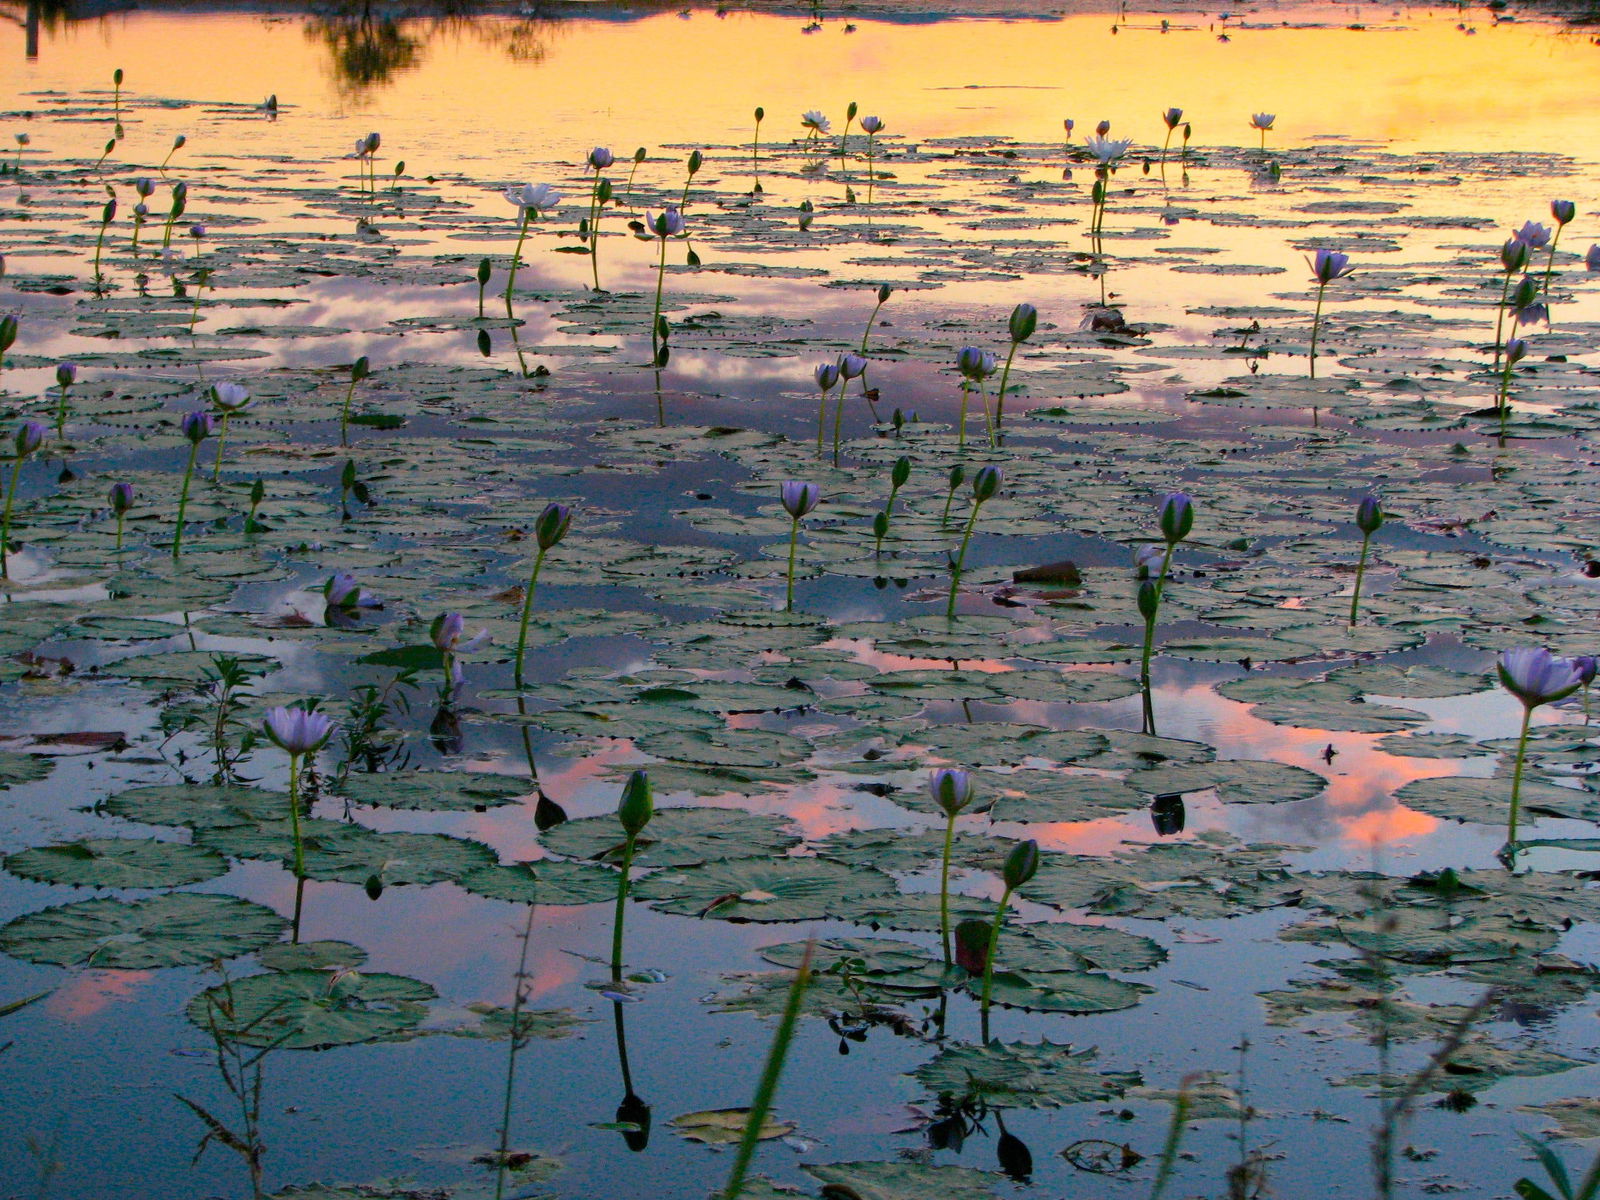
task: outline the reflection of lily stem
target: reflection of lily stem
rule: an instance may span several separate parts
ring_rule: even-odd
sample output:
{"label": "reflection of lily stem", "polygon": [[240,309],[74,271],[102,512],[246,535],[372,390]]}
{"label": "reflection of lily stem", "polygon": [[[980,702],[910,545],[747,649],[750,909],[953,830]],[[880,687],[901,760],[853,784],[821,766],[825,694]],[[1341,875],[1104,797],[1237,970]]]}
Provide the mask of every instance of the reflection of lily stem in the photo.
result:
{"label": "reflection of lily stem", "polygon": [[8,556],[10,548],[10,533],[14,499],[23,460],[23,456],[19,454],[14,458],[4,505],[3,515],[0,519],[0,579],[9,578],[8,567]]}
{"label": "reflection of lily stem", "polygon": [[955,616],[956,601],[964,566],[964,559],[982,502],[975,494],[971,511],[965,527],[960,547],[953,567],[951,585],[947,605],[946,616],[947,620],[953,620]]}
{"label": "reflection of lily stem", "polygon": [[172,558],[177,561],[181,554],[181,542],[185,521],[185,516],[191,482],[199,448],[199,441],[191,442],[191,444],[181,488],[172,549]]}
{"label": "reflection of lily stem", "polygon": [[1519,325],[1519,319],[1514,314],[1507,341],[1496,401],[1496,407],[1501,423],[1501,436],[1504,437],[1509,405],[1509,387],[1512,371],[1515,364],[1509,349],[1510,343],[1516,339]]}
{"label": "reflection of lily stem", "polygon": [[520,262],[520,255],[533,209],[525,207],[522,212],[518,239],[508,274],[505,296],[508,319],[514,319],[513,302],[515,279]]}
{"label": "reflection of lily stem", "polygon": [[511,1120],[516,1061],[517,1054],[526,1044],[527,1039],[519,1031],[521,1009],[524,998],[528,954],[536,905],[529,904],[524,928],[521,939],[522,945],[515,981],[511,1014],[508,1059],[503,1101],[499,1148],[496,1158],[497,1172],[495,1194],[496,1200],[502,1200],[509,1157],[509,1128]]}
{"label": "reflection of lily stem", "polygon": [[867,198],[868,205],[872,205],[873,199],[874,173],[874,135],[869,133],[866,152],[868,185]]}
{"label": "reflection of lily stem", "polygon": [[992,924],[985,957],[983,982],[980,1005],[980,1017],[982,1025],[982,1041],[988,1042],[988,1014],[991,1002],[992,980],[1001,927],[1013,890],[1009,885],[1004,890]]}
{"label": "reflection of lily stem", "polygon": [[1513,775],[1506,845],[1502,851],[1502,857],[1508,854],[1514,858],[1516,847],[1521,788],[1525,763],[1527,743],[1531,721],[1532,707],[1524,704],[1524,711],[1517,749]]}
{"label": "reflection of lily stem", "polygon": [[1360,556],[1357,569],[1348,625],[1354,627],[1357,622],[1358,607],[1362,588],[1363,579],[1368,557],[1370,538],[1370,534],[1364,533]]}
{"label": "reflection of lily stem", "polygon": [[940,892],[940,923],[944,964],[948,967],[952,962],[952,949],[949,914],[949,874],[956,814],[949,813],[947,819],[941,863]]}
{"label": "reflection of lily stem", "polygon": [[792,612],[798,533],[801,520],[797,517],[793,517],[791,523],[791,535],[789,544],[786,595],[785,612]]}
{"label": "reflection of lily stem", "polygon": [[611,976],[613,984],[621,982],[625,906],[630,886],[630,873],[636,845],[636,834],[628,834],[625,844],[615,907],[611,953]]}
{"label": "reflection of lily stem", "polygon": [[798,1020],[805,991],[809,982],[815,943],[813,938],[807,945],[792,982],[782,1015],[758,1083],[738,1149],[720,1200],[738,1200],[746,1175],[762,1136]]}
{"label": "reflection of lily stem", "polygon": [[1314,379],[1316,366],[1316,350],[1320,329],[1320,313],[1327,283],[1319,283],[1314,314],[1313,327],[1309,350],[1309,377]]}
{"label": "reflection of lily stem", "polygon": [[514,678],[517,688],[522,687],[525,649],[533,599],[541,567],[546,555],[546,548],[539,547],[524,598],[515,661]]}

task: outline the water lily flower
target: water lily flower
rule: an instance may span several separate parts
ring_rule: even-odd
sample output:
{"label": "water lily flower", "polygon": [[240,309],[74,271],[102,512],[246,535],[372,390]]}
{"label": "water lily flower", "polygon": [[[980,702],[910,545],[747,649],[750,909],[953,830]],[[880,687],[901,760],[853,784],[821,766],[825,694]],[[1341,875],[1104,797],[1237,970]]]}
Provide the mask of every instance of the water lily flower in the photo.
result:
{"label": "water lily flower", "polygon": [[1530,251],[1544,248],[1549,244],[1552,232],[1548,227],[1535,221],[1530,220],[1513,233],[1513,239],[1520,242],[1527,247]]}
{"label": "water lily flower", "polygon": [[663,239],[677,236],[683,233],[685,228],[685,220],[678,206],[668,204],[660,214],[647,214],[646,226],[653,235]]}
{"label": "water lily flower", "polygon": [[448,612],[439,614],[431,624],[429,634],[432,643],[442,655],[445,681],[441,693],[441,705],[448,706],[456,688],[462,683],[463,675],[455,655],[469,652],[486,642],[489,637],[487,630],[481,630],[471,638],[463,641],[466,622],[463,614]]}
{"label": "water lily flower", "polygon": [[799,520],[815,509],[821,498],[820,489],[815,483],[790,480],[782,483],[780,487],[781,502],[784,508],[794,520]]}
{"label": "water lily flower", "polygon": [[1125,155],[1133,143],[1132,139],[1113,139],[1100,135],[1086,139],[1085,147],[1094,158],[1103,166],[1108,166]]}
{"label": "water lily flower", "polygon": [[838,358],[838,372],[840,377],[846,381],[862,376],[868,365],[868,361],[864,356],[851,352],[845,352]]}
{"label": "water lily flower", "polygon": [[1586,269],[1590,272],[1600,272],[1600,244],[1592,244],[1586,253],[1585,258],[1585,263]]}
{"label": "water lily flower", "polygon": [[1272,130],[1275,119],[1275,114],[1269,113],[1254,113],[1251,118],[1251,127],[1262,131]]}
{"label": "water lily flower", "polygon": [[1513,236],[1503,244],[1500,253],[1502,265],[1507,274],[1513,274],[1525,268],[1530,256],[1531,246],[1517,236]]}
{"label": "water lily flower", "polygon": [[831,129],[831,121],[818,110],[811,110],[803,113],[800,120],[802,127],[810,131],[809,136],[814,138],[821,134],[829,133]]}
{"label": "water lily flower", "polygon": [[1111,128],[1111,121],[1103,119],[1096,124],[1096,134],[1099,138],[1103,138],[1107,136]]}
{"label": "water lily flower", "polygon": [[333,721],[326,714],[295,706],[270,708],[264,716],[263,728],[268,738],[281,749],[295,757],[316,753],[330,738],[334,729]]}
{"label": "water lily flower", "polygon": [[8,553],[10,546],[10,527],[16,489],[23,461],[37,450],[44,440],[46,431],[43,425],[34,421],[24,421],[17,426],[13,435],[13,461],[2,514],[0,514],[0,579],[8,578]]}
{"label": "water lily flower", "polygon": [[968,346],[960,349],[957,356],[957,368],[961,375],[968,379],[976,381],[985,378],[993,373],[996,367],[996,359],[994,354],[975,347]]}
{"label": "water lily flower", "polygon": [[885,127],[885,122],[879,117],[875,115],[869,115],[861,118],[859,123],[862,129],[870,135],[875,135]]}
{"label": "water lily flower", "polygon": [[126,482],[119,482],[112,485],[108,493],[108,502],[117,523],[115,548],[119,555],[122,549],[125,518],[127,512],[132,508],[135,494],[133,486]]}
{"label": "water lily flower", "polygon": [[1335,280],[1349,275],[1353,269],[1349,264],[1349,256],[1341,252],[1320,248],[1315,253],[1315,258],[1306,260],[1312,271],[1312,280],[1323,286]]}
{"label": "water lily flower", "polygon": [[1506,846],[1501,851],[1502,860],[1508,860],[1515,855],[1520,794],[1531,715],[1535,708],[1565,698],[1584,684],[1583,669],[1575,660],[1555,658],[1545,647],[1506,650],[1498,658],[1497,671],[1501,684],[1521,702],[1524,710],[1514,769]]}
{"label": "water lily flower", "polygon": [[148,199],[156,189],[156,181],[148,177],[135,178],[133,186],[136,192],[141,198]]}
{"label": "water lily flower", "polygon": [[344,572],[336,572],[325,583],[322,590],[325,598],[325,608],[353,613],[356,609],[378,607],[378,602],[374,597],[359,586],[354,576]]}
{"label": "water lily flower", "polygon": [[19,460],[27,457],[37,450],[42,443],[46,432],[45,426],[35,421],[24,421],[17,426],[13,436],[14,458]]}
{"label": "water lily flower", "polygon": [[538,184],[526,183],[518,187],[506,188],[505,198],[525,214],[531,212],[537,215],[558,205],[562,198],[560,193],[556,191],[548,184]]}
{"label": "water lily flower", "polygon": [[814,369],[814,378],[820,390],[827,393],[838,381],[841,374],[840,363],[836,361],[829,361],[818,364]]}
{"label": "water lily flower", "polygon": [[610,167],[614,161],[614,155],[608,148],[597,146],[590,150],[587,159],[589,166],[597,171]]}
{"label": "water lily flower", "polygon": [[213,424],[210,414],[203,410],[195,410],[184,415],[179,424],[183,437],[193,445],[197,445],[212,434]]}
{"label": "water lily flower", "polygon": [[1573,220],[1576,214],[1576,209],[1574,201],[1557,199],[1550,202],[1550,209],[1553,219],[1559,228]]}
{"label": "water lily flower", "polygon": [[1170,107],[1161,115],[1168,129],[1173,130],[1182,122],[1183,110],[1177,107]]}
{"label": "water lily flower", "polygon": [[246,387],[235,382],[228,381],[215,384],[210,390],[210,397],[214,405],[226,414],[230,414],[239,411],[247,405],[251,398],[251,393]]}
{"label": "water lily flower", "polygon": [[58,386],[68,388],[75,382],[77,374],[77,365],[70,362],[64,362],[57,365],[55,375]]}

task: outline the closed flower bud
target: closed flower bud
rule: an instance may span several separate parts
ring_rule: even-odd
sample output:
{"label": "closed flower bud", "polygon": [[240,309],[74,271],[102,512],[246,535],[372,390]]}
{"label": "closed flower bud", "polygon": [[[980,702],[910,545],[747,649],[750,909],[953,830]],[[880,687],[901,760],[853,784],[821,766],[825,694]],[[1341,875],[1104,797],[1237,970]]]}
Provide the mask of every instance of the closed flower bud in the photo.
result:
{"label": "closed flower bud", "polygon": [[77,369],[76,363],[64,362],[56,366],[56,381],[58,385],[64,388],[70,387],[76,381]]}
{"label": "closed flower bud", "polygon": [[351,378],[353,382],[359,382],[370,376],[370,365],[368,356],[362,355],[351,365]]}
{"label": "closed flower bud", "polygon": [[483,258],[477,266],[476,277],[480,286],[487,285],[492,273],[492,261],[488,258]]}
{"label": "closed flower bud", "polygon": [[893,465],[891,472],[891,483],[896,488],[903,487],[910,477],[912,466],[910,458],[906,456],[900,456]]}
{"label": "closed flower bud", "polygon": [[1563,226],[1573,220],[1576,214],[1575,202],[1568,200],[1551,200],[1550,207],[1552,217],[1558,226]]}
{"label": "closed flower bud", "polygon": [[46,433],[45,425],[32,421],[25,421],[17,426],[13,439],[15,454],[18,459],[24,458],[36,451],[42,443]]}
{"label": "closed flower bud", "polygon": [[1023,303],[1017,305],[1013,310],[1008,321],[1009,334],[1013,343],[1026,342],[1036,330],[1038,317],[1036,308],[1032,304]]}
{"label": "closed flower bud", "polygon": [[1007,890],[1014,890],[1030,881],[1035,875],[1039,866],[1040,854],[1037,841],[1029,839],[1018,844],[1008,855],[1004,864],[1002,875]]}
{"label": "closed flower bud", "polygon": [[1358,505],[1355,519],[1358,529],[1365,535],[1369,536],[1377,531],[1383,524],[1383,515],[1378,500],[1370,495],[1362,498]]}
{"label": "closed flower bud", "polygon": [[1160,593],[1154,579],[1144,578],[1139,581],[1136,598],[1138,610],[1142,618],[1147,622],[1154,620],[1159,609],[1160,599]]}
{"label": "closed flower bud", "polygon": [[820,490],[815,483],[790,480],[782,483],[780,489],[781,504],[792,518],[797,521],[815,508],[820,501]]}
{"label": "closed flower bud", "polygon": [[892,288],[886,284],[881,284],[877,291],[877,300],[880,305],[888,300],[892,293]]}
{"label": "closed flower bud", "polygon": [[814,378],[821,391],[825,392],[829,390],[838,382],[840,374],[837,362],[825,362],[817,366],[814,370]]}
{"label": "closed flower bud", "polygon": [[951,467],[948,475],[949,487],[952,491],[961,486],[965,479],[966,473],[964,465],[958,463]]}
{"label": "closed flower bud", "polygon": [[209,413],[201,410],[196,410],[185,415],[181,422],[181,430],[184,437],[196,447],[212,433],[212,421]]}
{"label": "closed flower bud", "polygon": [[868,365],[868,360],[863,356],[850,352],[846,352],[839,357],[838,363],[840,376],[846,380],[857,378],[863,374]]}
{"label": "closed flower bud", "polygon": [[983,503],[997,494],[1003,484],[1003,474],[1000,467],[989,465],[979,469],[973,480],[973,494],[975,503]]}
{"label": "closed flower bud", "polygon": [[566,536],[572,517],[572,509],[568,506],[556,503],[551,503],[545,507],[535,522],[534,529],[537,544],[541,550],[548,550],[558,544]]}
{"label": "closed flower bud", "polygon": [[647,826],[653,815],[653,799],[651,786],[646,771],[637,770],[631,773],[624,787],[618,809],[618,819],[629,838],[635,837]]}
{"label": "closed flower bud", "polygon": [[124,514],[132,508],[135,495],[135,491],[132,485],[126,482],[119,482],[112,485],[108,493],[108,501],[113,514],[120,515]]}
{"label": "closed flower bud", "polygon": [[1164,497],[1161,506],[1159,518],[1159,525],[1162,536],[1169,546],[1177,544],[1186,538],[1192,529],[1194,521],[1194,514],[1191,498],[1186,494],[1179,492],[1173,492]]}
{"label": "closed flower bud", "polygon": [[967,772],[959,769],[942,768],[933,772],[928,785],[930,795],[935,804],[949,817],[954,817],[970,804],[972,793],[971,778]]}
{"label": "closed flower bud", "polygon": [[588,157],[588,164],[597,171],[610,167],[615,159],[609,148],[596,146],[590,151]]}
{"label": "closed flower bud", "polygon": [[1506,272],[1511,273],[1524,269],[1529,261],[1530,249],[1529,245],[1515,236],[1505,242],[1501,248],[1500,257],[1503,268]]}

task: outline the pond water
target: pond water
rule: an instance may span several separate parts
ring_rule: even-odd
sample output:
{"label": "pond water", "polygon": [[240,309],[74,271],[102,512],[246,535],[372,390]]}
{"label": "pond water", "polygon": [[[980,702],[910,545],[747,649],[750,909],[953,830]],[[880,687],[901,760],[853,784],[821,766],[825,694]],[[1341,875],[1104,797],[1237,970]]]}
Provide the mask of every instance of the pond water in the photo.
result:
{"label": "pond water", "polygon": [[[0,645],[0,1188],[16,1197],[706,1197],[723,1183],[805,943],[817,939],[800,1018],[745,1197],[1372,1195],[1374,1130],[1394,1128],[1392,1194],[1500,1197],[1537,1168],[1519,1131],[1586,1166],[1600,1136],[1594,732],[1586,688],[1534,709],[1520,784],[1522,849],[1502,864],[1524,707],[1494,680],[1502,650],[1597,653],[1596,334],[1596,45],[1583,26],[1535,10],[1311,5],[1059,13],[589,9],[431,16],[2,7],[0,312],[17,318],[0,370],[9,526]],[[938,894],[946,822],[927,790],[935,768],[970,770],[973,802],[953,823],[951,924],[993,919],[1008,854],[1032,838],[1043,861],[1008,899],[987,1015],[979,975],[944,962]],[[260,731],[268,709],[315,700],[335,729],[297,764]],[[1171,552],[1144,676],[1136,548]],[[643,768],[656,808],[625,868],[618,797]],[[1508,272],[1502,244],[1528,220],[1555,230],[1553,199],[1577,212]],[[1085,139],[1102,119],[1129,144],[1101,177]],[[234,385],[249,401],[202,440],[194,420]],[[866,374],[821,394],[814,368],[861,353]],[[1193,531],[1163,540],[1163,497],[1192,496]],[[377,606],[329,607],[323,585],[344,572]],[[791,521],[784,481],[815,483],[821,502]],[[507,188],[552,186],[523,229]],[[634,884],[613,965],[614,898],[623,869]],[[1370,494],[1383,515],[1365,550],[1356,506]],[[682,205],[682,236],[653,236],[665,204]],[[539,521],[549,503],[572,508],[564,538]]]}

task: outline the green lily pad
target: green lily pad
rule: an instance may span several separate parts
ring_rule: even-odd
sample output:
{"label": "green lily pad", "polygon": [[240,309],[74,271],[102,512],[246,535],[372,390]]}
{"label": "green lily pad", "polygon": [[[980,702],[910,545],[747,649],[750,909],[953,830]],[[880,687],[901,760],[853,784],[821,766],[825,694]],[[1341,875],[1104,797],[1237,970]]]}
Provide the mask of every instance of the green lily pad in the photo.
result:
{"label": "green lily pad", "polygon": [[48,883],[105,888],[169,888],[200,882],[226,873],[227,861],[214,851],[190,845],[135,838],[104,838],[33,848],[6,857],[4,867],[19,877]]}
{"label": "green lily pad", "polygon": [[1114,1099],[1142,1082],[1138,1072],[1098,1072],[1093,1068],[1099,1052],[1093,1047],[1075,1051],[1071,1045],[1044,1041],[1036,1044],[1022,1042],[951,1046],[911,1073],[930,1093],[954,1098],[975,1097],[997,1108],[1058,1108],[1069,1104]]}
{"label": "green lily pad", "polygon": [[392,974],[345,971],[290,970],[253,975],[208,989],[191,1000],[186,1011],[191,1022],[225,1039],[253,1046],[312,1049],[398,1039],[412,1032],[423,1020],[437,992],[426,982]]}
{"label": "green lily pad", "polygon": [[0,930],[0,950],[30,962],[135,970],[196,964],[243,955],[275,941],[288,929],[288,922],[266,907],[237,898],[200,893],[173,893],[130,902],[108,899],[87,900],[20,916]]}
{"label": "green lily pad", "polygon": [[493,899],[516,903],[556,906],[580,905],[614,900],[619,884],[619,872],[598,864],[547,859],[534,862],[522,862],[484,866],[467,872],[456,882],[465,890]]}
{"label": "green lily pad", "polygon": [[[756,854],[779,854],[800,840],[783,818],[722,808],[672,808],[658,809],[635,843],[635,865],[680,867]],[[620,863],[626,838],[615,815],[568,820],[541,835],[546,848],[555,853],[608,863]]]}
{"label": "green lily pad", "polygon": [[692,868],[663,870],[640,880],[635,893],[660,911],[734,921],[775,922],[822,919],[836,914],[839,904],[868,896],[894,893],[893,878],[878,871],[848,867],[829,860],[811,858],[745,859],[708,863]]}
{"label": "green lily pad", "polygon": [[350,773],[341,786],[341,794],[354,804],[418,811],[480,811],[509,804],[531,792],[535,786],[527,780],[496,774],[438,771],[404,771],[377,773]]}

